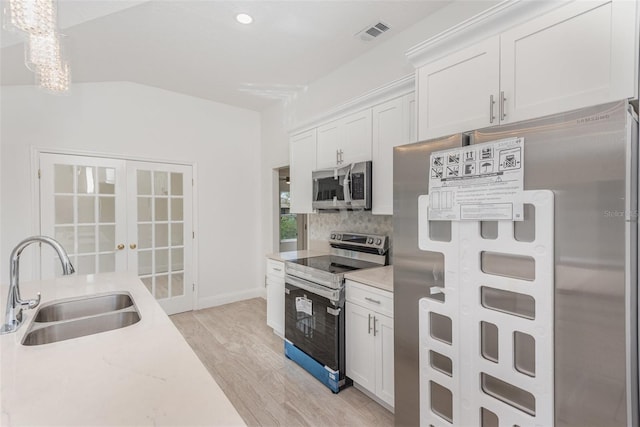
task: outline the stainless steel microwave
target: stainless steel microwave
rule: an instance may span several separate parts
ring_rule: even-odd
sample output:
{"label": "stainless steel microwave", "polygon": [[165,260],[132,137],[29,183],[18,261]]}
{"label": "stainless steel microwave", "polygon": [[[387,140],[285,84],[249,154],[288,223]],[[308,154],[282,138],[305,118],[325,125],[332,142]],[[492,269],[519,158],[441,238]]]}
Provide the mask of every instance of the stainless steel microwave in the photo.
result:
{"label": "stainless steel microwave", "polygon": [[344,209],[351,210],[355,209],[370,210],[372,195],[371,189],[372,179],[372,161],[366,161],[347,165],[335,168],[314,171],[312,174],[313,180],[313,199],[312,208],[319,210],[340,210]]}

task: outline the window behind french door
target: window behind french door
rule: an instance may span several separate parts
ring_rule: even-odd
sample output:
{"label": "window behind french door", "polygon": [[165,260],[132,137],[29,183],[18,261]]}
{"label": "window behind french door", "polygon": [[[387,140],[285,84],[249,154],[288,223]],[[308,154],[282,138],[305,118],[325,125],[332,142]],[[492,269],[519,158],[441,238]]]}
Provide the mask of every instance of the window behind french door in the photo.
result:
{"label": "window behind french door", "polygon": [[[58,240],[69,254],[79,275],[116,271],[136,272],[144,284],[169,314],[193,309],[192,264],[193,253],[192,236],[192,166],[94,157],[40,153],[40,188],[41,232]],[[48,253],[42,260],[42,278],[61,275],[59,263]]]}

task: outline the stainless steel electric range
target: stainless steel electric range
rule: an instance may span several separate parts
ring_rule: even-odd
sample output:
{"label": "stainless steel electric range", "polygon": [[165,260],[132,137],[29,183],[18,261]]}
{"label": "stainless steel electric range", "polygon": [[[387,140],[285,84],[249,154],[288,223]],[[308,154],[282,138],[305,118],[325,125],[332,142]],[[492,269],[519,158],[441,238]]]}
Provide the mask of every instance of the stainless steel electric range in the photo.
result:
{"label": "stainless steel electric range", "polygon": [[285,262],[285,355],[300,365],[336,393],[349,384],[345,374],[345,361],[344,274],[351,271],[388,265],[388,236],[343,232],[332,232],[329,241],[331,249],[329,255],[294,260]]}

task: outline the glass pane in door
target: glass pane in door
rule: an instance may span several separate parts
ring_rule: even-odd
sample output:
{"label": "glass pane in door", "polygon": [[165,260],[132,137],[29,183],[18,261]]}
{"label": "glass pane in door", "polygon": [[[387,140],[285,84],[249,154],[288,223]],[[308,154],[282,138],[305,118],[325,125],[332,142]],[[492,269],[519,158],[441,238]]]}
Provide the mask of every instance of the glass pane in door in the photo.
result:
{"label": "glass pane in door", "polygon": [[184,295],[184,220],[185,216],[184,207],[183,173],[177,172],[168,172],[164,170],[150,170],[138,169],[136,172],[137,182],[134,187],[137,191],[135,203],[137,207],[136,226],[137,244],[138,248],[137,257],[138,273],[145,285],[158,300],[162,300]]}
{"label": "glass pane in door", "polygon": [[[93,274],[99,272],[115,271],[116,233],[116,196],[115,192],[116,168],[96,165],[54,163],[52,169],[52,177],[43,177],[53,179],[52,187],[53,194],[48,195],[53,202],[52,210],[53,230],[49,230],[44,225],[42,233],[51,235],[62,244],[79,274]],[[53,263],[57,275],[61,274],[60,264],[56,257]],[[50,212],[43,207],[43,216]],[[61,156],[73,160],[75,156]],[[43,165],[45,171],[51,170]]]}

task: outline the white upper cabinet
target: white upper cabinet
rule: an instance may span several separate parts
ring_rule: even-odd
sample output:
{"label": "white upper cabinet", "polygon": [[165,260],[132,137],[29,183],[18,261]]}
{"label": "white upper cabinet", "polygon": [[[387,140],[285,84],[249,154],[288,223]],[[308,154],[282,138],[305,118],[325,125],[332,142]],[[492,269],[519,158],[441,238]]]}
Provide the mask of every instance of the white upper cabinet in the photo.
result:
{"label": "white upper cabinet", "polygon": [[334,121],[318,127],[317,130],[318,139],[317,152],[317,167],[320,169],[334,167],[338,164],[339,158],[339,149],[342,143],[342,134],[343,130],[338,119]]}
{"label": "white upper cabinet", "polygon": [[505,97],[505,120],[512,122],[620,99],[637,97],[637,75],[638,35],[636,27],[636,1],[615,0],[606,2],[578,1],[527,22],[501,34],[501,88]]}
{"label": "white upper cabinet", "polygon": [[372,160],[372,112],[370,108],[366,110],[353,114],[342,119],[342,125],[344,129],[344,141],[342,150],[341,163],[346,164],[363,161],[367,161]]}
{"label": "white upper cabinet", "polygon": [[373,192],[372,201],[372,214],[393,215],[393,150],[395,146],[403,145],[415,140],[415,131],[412,132],[412,126],[415,122],[414,116],[415,96],[411,94],[385,102],[372,108],[373,133],[372,138],[373,169],[372,188]]}
{"label": "white upper cabinet", "polygon": [[317,156],[317,168],[322,169],[331,168],[356,162],[371,160],[371,149],[372,121],[371,110],[369,109],[347,116],[318,127]]}
{"label": "white upper cabinet", "polygon": [[316,151],[317,137],[316,128],[293,136],[290,141],[290,213],[312,213],[312,194],[313,190],[312,181],[312,171],[316,169]]}
{"label": "white upper cabinet", "polygon": [[[575,1],[546,12],[483,41],[421,66],[417,69],[418,105],[418,137],[422,140],[499,124],[519,121],[626,98],[638,98],[638,1],[610,0],[606,1]],[[435,41],[429,45],[430,51],[435,52]]]}
{"label": "white upper cabinet", "polygon": [[457,52],[418,69],[418,139],[423,140],[454,133],[484,127],[497,122],[499,83],[499,37],[495,37]]}

